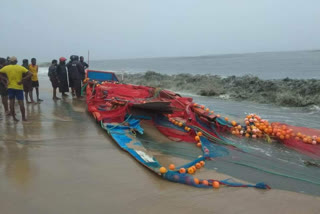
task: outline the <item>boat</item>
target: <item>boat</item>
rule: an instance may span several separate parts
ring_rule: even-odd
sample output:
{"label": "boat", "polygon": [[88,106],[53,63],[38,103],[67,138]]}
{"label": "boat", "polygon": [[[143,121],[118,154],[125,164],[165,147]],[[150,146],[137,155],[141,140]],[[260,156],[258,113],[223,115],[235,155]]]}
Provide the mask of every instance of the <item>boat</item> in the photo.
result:
{"label": "boat", "polygon": [[[230,149],[245,151],[242,146],[225,137],[225,133],[240,137],[265,139],[269,141],[276,140],[300,151],[319,157],[320,153],[319,142],[320,144],[319,130],[313,130],[308,134],[314,134],[313,137],[301,132],[295,127],[280,123],[271,123],[254,114],[249,114],[244,121],[244,125],[222,117],[203,105],[195,103],[192,98],[183,96],[168,90],[146,86],[142,86],[120,83],[114,72],[87,70],[83,89],[85,93],[88,112],[92,115],[95,120],[121,148],[127,152],[141,164],[159,176],[170,181],[202,188],[217,188],[221,186],[240,187],[253,187],[261,189],[271,189],[265,182],[259,182],[255,184],[243,183],[228,179],[220,180],[212,178],[199,179],[196,176],[208,161],[220,156],[228,155]],[[194,148],[201,154],[192,160],[180,166],[174,164],[162,165],[147,146],[152,145],[158,145],[161,139],[168,139],[172,144],[182,142],[194,144]],[[150,139],[156,131],[157,136]]]}

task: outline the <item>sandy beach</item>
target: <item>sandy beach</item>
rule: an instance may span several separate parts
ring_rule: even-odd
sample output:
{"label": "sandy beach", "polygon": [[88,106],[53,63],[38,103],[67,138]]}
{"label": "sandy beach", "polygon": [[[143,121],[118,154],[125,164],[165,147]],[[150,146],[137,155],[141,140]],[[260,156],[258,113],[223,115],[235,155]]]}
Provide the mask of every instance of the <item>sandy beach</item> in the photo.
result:
{"label": "sandy beach", "polygon": [[[14,123],[11,118],[4,117],[3,112],[0,124],[0,213],[8,214],[15,213],[70,213],[176,213],[283,213],[319,213],[320,207],[320,198],[313,196],[273,189],[268,191],[249,188],[221,188],[217,190],[209,189],[200,189],[167,181],[155,175],[139,164],[128,154],[122,151],[99,126],[86,111],[85,102],[74,100],[70,97],[56,102],[51,99],[51,86],[47,79],[40,79],[40,96],[45,101],[37,105],[29,104],[26,108],[27,115],[29,122],[24,123],[20,122]],[[170,162],[171,157],[161,156],[158,160]],[[208,171],[204,173],[215,176],[215,171]],[[21,117],[18,109],[17,116]]]}

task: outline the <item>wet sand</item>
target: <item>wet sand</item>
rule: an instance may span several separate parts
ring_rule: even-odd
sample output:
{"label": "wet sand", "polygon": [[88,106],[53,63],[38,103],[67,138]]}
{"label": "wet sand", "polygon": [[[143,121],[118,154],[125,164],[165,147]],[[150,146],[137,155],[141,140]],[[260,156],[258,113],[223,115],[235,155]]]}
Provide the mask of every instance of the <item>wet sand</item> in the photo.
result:
{"label": "wet sand", "polygon": [[[27,105],[28,123],[14,123],[11,118],[2,117],[0,127],[0,212],[5,214],[18,213],[32,214],[37,213],[168,213],[291,213],[319,213],[320,207],[320,198],[313,196],[273,189],[268,191],[246,188],[221,188],[217,190],[207,189],[200,189],[166,181],[152,173],[138,163],[129,155],[121,150],[95,122],[85,111],[85,103],[68,98],[64,100],[55,102],[51,100],[51,91],[49,81],[41,80],[41,96],[45,101],[39,105]],[[171,162],[175,157],[161,156],[161,161]],[[214,178],[214,172],[205,172],[205,174],[211,173]],[[20,117],[19,110],[17,116]]]}

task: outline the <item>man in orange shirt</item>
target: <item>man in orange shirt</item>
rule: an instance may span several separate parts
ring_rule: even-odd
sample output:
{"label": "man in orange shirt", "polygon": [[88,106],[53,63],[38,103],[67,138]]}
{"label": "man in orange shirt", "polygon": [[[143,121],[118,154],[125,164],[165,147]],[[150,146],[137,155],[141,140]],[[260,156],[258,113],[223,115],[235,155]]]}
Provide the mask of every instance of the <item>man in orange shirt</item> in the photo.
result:
{"label": "man in orange shirt", "polygon": [[38,72],[38,65],[36,65],[36,59],[34,58],[31,59],[31,64],[29,66],[29,70],[32,74],[31,81],[32,79],[32,92],[30,93],[33,93],[33,88],[37,88],[36,89],[37,100],[38,102],[43,101],[43,100],[39,98],[39,89]]}
{"label": "man in orange shirt", "polygon": [[[8,95],[10,102],[10,113],[13,117],[14,121],[19,121],[16,117],[14,106],[15,104],[15,99],[17,99],[19,104],[23,122],[24,121],[26,121],[25,113],[24,100],[23,91],[23,87],[22,82],[26,79],[32,76],[32,73],[30,72],[25,68],[23,66],[17,65],[17,61],[18,62],[16,57],[10,57],[10,65],[8,65],[0,69],[0,73],[6,74],[8,81]],[[0,76],[0,80],[6,77]],[[23,79],[23,74],[27,74],[26,75]]]}
{"label": "man in orange shirt", "polygon": [[[26,104],[33,103],[35,103],[33,99],[32,88],[32,81],[30,76],[28,79],[27,79],[23,82],[23,86],[25,94],[25,98]],[[28,59],[23,59],[23,63],[22,66],[26,68],[28,70],[29,70],[29,66]],[[30,103],[28,100],[28,95],[30,99]]]}

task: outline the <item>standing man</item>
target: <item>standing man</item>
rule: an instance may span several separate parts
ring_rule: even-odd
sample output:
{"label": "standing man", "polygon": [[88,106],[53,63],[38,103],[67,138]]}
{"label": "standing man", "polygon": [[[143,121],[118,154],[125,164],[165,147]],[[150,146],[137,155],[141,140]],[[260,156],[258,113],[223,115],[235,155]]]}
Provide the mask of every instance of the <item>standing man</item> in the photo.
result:
{"label": "standing man", "polygon": [[66,65],[66,58],[64,57],[60,57],[59,60],[59,64],[57,65],[56,74],[57,72],[57,77],[59,81],[59,92],[62,93],[63,98],[64,97],[68,96],[68,95],[64,93],[69,92],[68,77],[68,73]]}
{"label": "standing man", "polygon": [[[34,103],[32,91],[32,81],[30,76],[29,78],[24,80],[23,82],[23,86],[25,94],[25,99],[27,104],[29,103]],[[28,59],[23,59],[23,63],[22,66],[26,68],[28,71],[29,67]],[[30,99],[30,102],[28,100],[28,95]]]}
{"label": "standing man", "polygon": [[31,64],[29,66],[29,70],[32,74],[32,79],[31,77],[32,83],[32,92],[30,93],[33,93],[33,88],[37,88],[36,89],[37,100],[38,102],[43,101],[43,100],[39,98],[39,89],[38,72],[38,65],[36,65],[36,59],[34,58],[31,59]]}
{"label": "standing man", "polygon": [[83,67],[79,61],[79,57],[74,55],[70,57],[71,61],[68,63],[69,79],[72,81],[73,87],[76,93],[77,98],[80,99],[81,97],[81,76],[84,72]]}
{"label": "standing man", "polygon": [[71,75],[70,71],[71,71],[70,67],[72,62],[76,56],[75,55],[71,55],[70,57],[70,61],[67,63],[69,82],[69,86],[71,90],[71,93],[74,98],[75,94],[75,87],[74,89],[73,78],[72,80]]}
{"label": "standing man", "polygon": [[[8,81],[5,74],[0,74],[3,78],[0,81],[0,93],[2,101],[3,107],[4,105],[5,113],[6,115],[10,115],[9,107],[8,106],[8,96],[7,89]],[[0,58],[0,69],[6,66],[7,62],[5,58]]]}
{"label": "standing man", "polygon": [[90,66],[85,62],[84,61],[84,57],[82,56],[80,56],[80,63],[82,64],[84,73],[83,72],[81,80],[83,81],[85,78],[85,70]]}
{"label": "standing man", "polygon": [[[13,117],[14,121],[20,121],[16,118],[14,106],[15,104],[15,99],[17,99],[19,104],[23,122],[24,121],[26,121],[25,112],[23,93],[23,87],[22,82],[26,79],[32,76],[32,73],[30,72],[25,68],[23,66],[17,65],[17,58],[13,56],[14,57],[10,57],[10,65],[6,66],[1,69],[0,68],[0,73],[3,73],[7,75],[8,81],[8,95],[10,102],[10,113]],[[5,78],[2,76],[0,76],[0,80],[1,79]],[[23,79],[23,74],[27,74]]]}
{"label": "standing man", "polygon": [[59,100],[61,99],[56,96],[56,90],[59,85],[59,82],[57,74],[57,60],[52,60],[52,63],[48,70],[48,75],[52,85],[53,91],[53,100]]}

